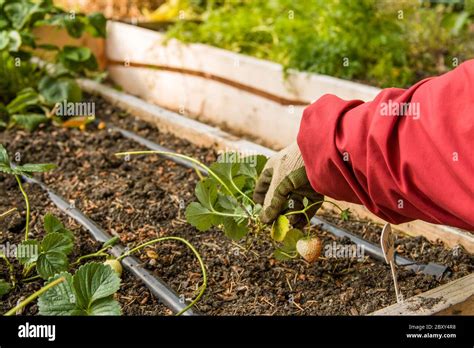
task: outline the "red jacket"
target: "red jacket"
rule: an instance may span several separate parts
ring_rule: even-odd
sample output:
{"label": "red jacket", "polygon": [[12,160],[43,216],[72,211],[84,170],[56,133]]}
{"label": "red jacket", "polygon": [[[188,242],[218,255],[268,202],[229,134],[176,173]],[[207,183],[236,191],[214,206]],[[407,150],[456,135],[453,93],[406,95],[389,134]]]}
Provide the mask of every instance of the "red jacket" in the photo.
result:
{"label": "red jacket", "polygon": [[417,219],[439,224],[445,224],[474,231],[474,60],[470,60],[442,76],[426,79],[407,89],[390,88],[382,90],[373,101],[365,103],[359,100],[345,101],[333,95],[325,95],[304,110],[298,137],[298,142],[312,187],[318,192],[336,199],[365,205],[370,211],[389,222],[397,224]]}

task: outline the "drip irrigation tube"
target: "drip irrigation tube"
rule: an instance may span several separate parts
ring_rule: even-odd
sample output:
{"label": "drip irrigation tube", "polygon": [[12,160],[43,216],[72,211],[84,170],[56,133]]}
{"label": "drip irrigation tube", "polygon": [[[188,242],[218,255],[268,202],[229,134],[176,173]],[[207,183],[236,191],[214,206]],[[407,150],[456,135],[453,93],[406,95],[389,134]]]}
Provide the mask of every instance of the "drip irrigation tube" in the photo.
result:
{"label": "drip irrigation tube", "polygon": [[[326,221],[319,216],[315,216],[311,221],[311,225],[318,225],[324,230],[340,238],[347,237],[355,244],[360,245],[364,248],[364,252],[376,259],[385,262],[384,254],[381,247],[355,235],[344,229],[342,229]],[[396,254],[395,261],[397,265],[402,266],[415,272],[421,272],[425,274],[441,277],[447,270],[446,266],[433,263],[425,264],[418,263],[410,259],[397,255]],[[108,130],[116,131],[123,135],[124,137],[132,140],[152,150],[156,151],[171,152],[175,153],[175,151],[168,149],[134,133],[112,125],[107,125]],[[198,169],[202,174],[206,175],[207,171],[198,167],[190,161],[180,158],[159,154],[163,157],[188,168]]]}
{"label": "drip irrigation tube", "polygon": [[[164,281],[156,277],[142,266],[140,261],[135,256],[127,256],[122,259],[122,263],[124,267],[142,281],[161,302],[175,313],[177,313],[184,309],[187,305]],[[38,185],[48,194],[51,200],[58,208],[76,221],[91,233],[94,239],[102,243],[106,242],[112,238],[109,234],[102,229],[94,222],[76,208],[72,206],[63,198],[57,194],[43,183],[36,179],[28,177],[22,177],[27,183]],[[112,255],[117,257],[123,254],[127,250],[121,245],[115,245],[111,250]],[[189,308],[183,315],[195,315],[198,313]]]}

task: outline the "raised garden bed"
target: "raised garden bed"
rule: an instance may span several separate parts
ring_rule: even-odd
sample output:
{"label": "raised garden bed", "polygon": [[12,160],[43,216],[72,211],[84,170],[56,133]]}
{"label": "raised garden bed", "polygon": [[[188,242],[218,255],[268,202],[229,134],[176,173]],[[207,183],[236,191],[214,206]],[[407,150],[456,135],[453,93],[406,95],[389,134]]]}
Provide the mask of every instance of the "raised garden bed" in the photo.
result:
{"label": "raised garden bed", "polygon": [[[207,267],[209,278],[208,289],[196,308],[200,313],[214,315],[254,314],[291,315],[350,315],[367,314],[396,303],[389,266],[366,256],[361,261],[345,258],[328,258],[311,265],[301,260],[283,262],[273,259],[270,238],[248,239],[238,243],[232,242],[219,231],[199,232],[184,221],[184,206],[193,199],[193,191],[198,177],[192,169],[188,169],[157,156],[133,157],[128,161],[114,157],[115,152],[143,149],[141,145],[125,138],[117,132],[90,125],[86,131],[52,128],[40,129],[33,138],[20,131],[6,131],[0,134],[0,143],[6,144],[11,153],[20,152],[24,162],[51,162],[60,165],[56,171],[42,175],[40,179],[80,209],[110,234],[119,236],[123,244],[130,247],[160,236],[179,236],[187,239],[199,250]],[[474,258],[460,248],[456,253],[440,244],[435,245],[421,238],[400,237],[397,243],[399,252],[417,261],[436,262],[449,266],[451,273],[440,279],[399,269],[399,282],[405,299],[472,273]],[[172,241],[143,250],[139,256],[146,267],[168,283],[179,294],[188,299],[194,298],[201,276],[198,264],[190,251]],[[178,152],[193,156],[206,163],[212,162],[217,154],[209,148],[199,148],[184,140],[159,131],[156,127],[139,120],[95,96],[97,117],[106,122],[134,132]],[[154,298],[135,280],[125,275],[123,280],[126,285],[118,294],[126,314],[171,314],[169,310],[157,305]],[[380,229],[370,222],[344,222],[344,227],[354,233],[376,242]],[[27,186],[37,204],[34,221],[35,225],[48,206],[55,210],[36,187]],[[79,233],[77,252],[90,250],[94,245],[83,230],[76,226]],[[1,238],[7,240],[19,225],[19,215],[9,219]],[[2,197],[18,197],[13,181],[7,180]],[[325,231],[318,231],[325,244],[335,241],[344,244],[348,240],[339,240]],[[1,211],[11,208],[12,202],[21,207],[21,201],[17,199],[1,199]],[[134,303],[125,302],[129,295],[140,293]],[[23,294],[15,293],[11,298],[10,306]],[[35,313],[34,305],[26,308],[28,314]],[[338,222],[335,216],[325,217]],[[429,301],[424,307],[435,305]]]}

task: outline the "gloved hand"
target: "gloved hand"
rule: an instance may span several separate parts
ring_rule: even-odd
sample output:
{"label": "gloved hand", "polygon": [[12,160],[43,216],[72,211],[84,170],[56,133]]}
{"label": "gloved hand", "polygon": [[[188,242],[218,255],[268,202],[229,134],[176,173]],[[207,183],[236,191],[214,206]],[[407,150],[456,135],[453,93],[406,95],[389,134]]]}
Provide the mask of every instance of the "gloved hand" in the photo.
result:
{"label": "gloved hand", "polygon": [[[308,200],[308,205],[323,200],[323,196],[313,190],[308,180],[304,164],[298,145],[295,142],[278,153],[268,161],[256,185],[253,197],[254,201],[264,205],[260,217],[263,223],[270,223],[276,219],[281,214],[291,211],[295,211],[303,209],[303,200],[305,196]],[[303,227],[307,222],[303,214],[288,215],[291,224],[295,227]],[[307,210],[308,217],[312,218],[322,203]]]}

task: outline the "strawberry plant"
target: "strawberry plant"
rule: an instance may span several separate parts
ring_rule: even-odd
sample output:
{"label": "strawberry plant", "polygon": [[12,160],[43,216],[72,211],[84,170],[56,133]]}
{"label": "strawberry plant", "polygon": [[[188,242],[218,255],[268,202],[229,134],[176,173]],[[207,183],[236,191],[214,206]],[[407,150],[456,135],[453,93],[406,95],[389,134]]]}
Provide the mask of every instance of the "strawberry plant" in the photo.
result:
{"label": "strawberry plant", "polygon": [[25,241],[28,241],[29,231],[30,209],[29,199],[27,194],[23,187],[21,180],[21,176],[29,176],[33,173],[46,172],[56,168],[56,165],[52,164],[28,164],[20,165],[16,166],[11,163],[7,152],[1,143],[0,146],[0,172],[2,172],[14,176],[18,184],[18,186],[24,198],[26,207],[26,216],[25,237]]}
{"label": "strawberry plant", "polygon": [[[202,177],[195,187],[195,194],[197,201],[189,204],[186,209],[185,215],[188,222],[200,231],[206,231],[214,227],[221,229],[231,239],[237,241],[251,233],[255,236],[259,235],[267,229],[258,216],[263,206],[254,202],[252,198],[256,183],[268,159],[262,155],[257,155],[244,157],[237,153],[226,153],[220,156],[216,162],[208,166],[191,157],[175,153],[160,151],[138,151],[133,152],[116,153],[117,156],[124,156],[150,154],[157,154],[184,159],[203,169],[209,174],[207,178]],[[319,257],[322,247],[321,241],[312,233],[308,210],[325,202],[332,204],[341,211],[341,219],[348,220],[349,209],[343,210],[335,203],[328,201],[320,201],[309,204],[308,199],[304,198],[302,210],[288,209],[275,220],[269,232],[275,246],[274,257],[283,260],[295,258],[299,255],[309,262],[314,262]],[[299,214],[304,216],[306,220],[306,226],[301,230],[291,226],[289,216]]]}
{"label": "strawberry plant", "polygon": [[[207,286],[207,275],[203,261],[196,249],[187,241],[178,237],[162,237],[141,244],[127,251],[117,258],[113,258],[107,251],[117,243],[119,238],[115,237],[103,244],[102,248],[93,253],[81,256],[70,264],[69,259],[74,243],[74,234],[64,226],[58,218],[49,213],[44,216],[43,226],[46,233],[42,240],[38,241],[30,239],[23,242],[17,247],[17,257],[19,264],[23,266],[21,283],[42,279],[46,281],[43,287],[6,313],[5,315],[12,315],[39,297],[39,315],[121,315],[120,304],[112,297],[120,287],[120,279],[122,272],[121,260],[126,257],[144,248],[163,241],[173,240],[182,242],[190,248],[198,259],[203,275],[203,283],[199,288],[197,297],[176,315],[180,315],[196,304],[202,296]],[[17,281],[14,276],[14,270],[12,264],[5,255],[0,254],[0,258],[5,261],[9,269],[11,282],[0,278],[0,297],[5,295],[16,286]],[[85,260],[92,258],[107,258],[103,263],[89,262],[80,266],[74,275],[69,271],[72,267],[80,264]],[[36,275],[28,277],[32,270],[36,270]]]}
{"label": "strawberry plant", "polygon": [[[64,28],[71,37],[78,38],[87,32],[95,37],[105,37],[105,17],[99,13],[87,15],[71,12],[66,12],[52,4],[52,0],[2,0],[0,4],[0,70],[2,78],[0,82],[0,127],[10,127],[15,125],[33,131],[39,124],[51,121],[59,122],[63,119],[55,116],[55,105],[64,101],[77,102],[81,100],[83,94],[74,79],[81,74],[90,77],[101,77],[96,71],[98,67],[96,59],[89,48],[72,46],[59,47],[48,43],[38,43],[33,29],[43,26],[51,26],[59,28]],[[39,64],[32,58],[34,50],[47,52],[54,65]]]}

